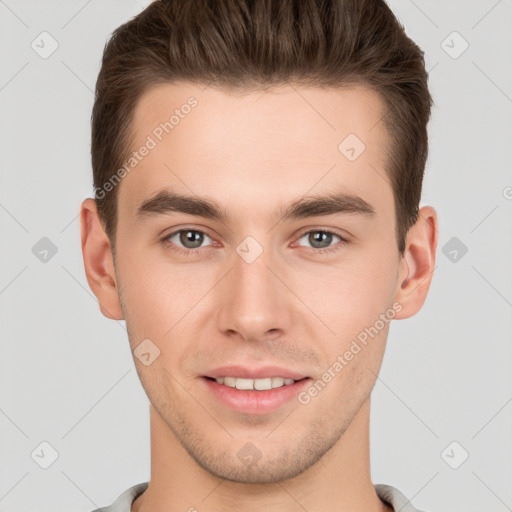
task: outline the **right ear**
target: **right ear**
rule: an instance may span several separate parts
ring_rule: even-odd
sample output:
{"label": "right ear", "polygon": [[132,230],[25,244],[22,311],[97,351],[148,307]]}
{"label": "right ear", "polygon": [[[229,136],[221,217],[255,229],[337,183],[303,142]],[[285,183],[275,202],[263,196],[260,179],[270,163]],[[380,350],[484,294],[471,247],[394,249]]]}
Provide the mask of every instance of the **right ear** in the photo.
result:
{"label": "right ear", "polygon": [[116,320],[124,319],[123,313],[116,283],[114,266],[110,243],[99,216],[96,203],[93,198],[87,198],[82,202],[80,212],[81,238],[81,244],[86,276],[90,287],[98,300],[102,314],[108,318]]}

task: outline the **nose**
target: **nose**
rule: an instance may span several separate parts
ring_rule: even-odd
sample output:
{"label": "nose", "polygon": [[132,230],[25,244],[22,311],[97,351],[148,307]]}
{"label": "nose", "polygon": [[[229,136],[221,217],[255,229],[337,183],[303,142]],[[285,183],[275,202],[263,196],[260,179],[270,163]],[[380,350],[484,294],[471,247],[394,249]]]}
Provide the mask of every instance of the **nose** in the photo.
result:
{"label": "nose", "polygon": [[239,338],[248,341],[257,341],[273,339],[281,336],[290,329],[293,303],[293,294],[285,284],[286,280],[282,276],[282,266],[278,266],[272,258],[269,250],[265,250],[252,262],[236,253],[233,258],[233,268],[222,281],[222,285],[217,288],[219,308],[217,312],[218,328],[226,335]]}

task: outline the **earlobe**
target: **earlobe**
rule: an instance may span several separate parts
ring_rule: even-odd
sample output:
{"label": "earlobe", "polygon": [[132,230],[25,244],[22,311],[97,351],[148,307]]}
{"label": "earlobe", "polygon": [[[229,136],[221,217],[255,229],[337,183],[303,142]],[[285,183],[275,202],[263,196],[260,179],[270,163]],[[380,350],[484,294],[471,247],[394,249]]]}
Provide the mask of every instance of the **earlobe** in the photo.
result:
{"label": "earlobe", "polygon": [[427,206],[420,209],[417,222],[410,229],[407,236],[406,249],[400,262],[399,277],[395,298],[402,306],[402,310],[394,317],[397,319],[410,317],[417,313],[424,304],[433,276],[435,265],[438,236],[438,227],[437,214],[434,208]]}
{"label": "earlobe", "polygon": [[93,198],[87,198],[82,203],[80,213],[81,237],[81,244],[86,276],[91,289],[99,301],[100,310],[105,317],[121,321],[124,317],[118,293],[110,244],[108,237],[105,232],[98,213],[96,203]]}

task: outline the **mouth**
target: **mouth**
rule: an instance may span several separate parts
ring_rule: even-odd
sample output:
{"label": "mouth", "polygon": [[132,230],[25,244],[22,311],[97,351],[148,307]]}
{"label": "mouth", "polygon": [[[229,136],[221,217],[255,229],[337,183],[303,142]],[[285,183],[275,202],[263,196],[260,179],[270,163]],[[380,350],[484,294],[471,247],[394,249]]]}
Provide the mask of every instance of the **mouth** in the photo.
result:
{"label": "mouth", "polygon": [[277,389],[286,386],[290,386],[298,382],[308,379],[308,376],[297,380],[279,376],[255,379],[229,376],[215,378],[206,376],[205,378],[211,381],[234,389],[246,391],[267,391],[273,389]]}
{"label": "mouth", "polygon": [[216,403],[238,413],[253,415],[265,415],[277,410],[287,403],[297,401],[297,395],[309,385],[311,377],[303,377],[297,380],[277,375],[273,377],[258,378],[254,379],[228,376],[219,377],[203,376],[201,380],[206,384],[206,390]]}

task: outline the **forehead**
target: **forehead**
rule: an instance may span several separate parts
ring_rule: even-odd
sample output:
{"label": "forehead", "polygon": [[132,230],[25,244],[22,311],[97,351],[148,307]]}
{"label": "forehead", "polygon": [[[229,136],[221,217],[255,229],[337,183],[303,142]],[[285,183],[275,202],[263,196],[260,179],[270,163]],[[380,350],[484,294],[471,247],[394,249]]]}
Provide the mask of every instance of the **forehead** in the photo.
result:
{"label": "forehead", "polygon": [[[341,188],[351,193],[358,193],[370,202],[378,203],[391,198],[392,194],[385,171],[387,135],[382,121],[383,105],[381,97],[374,91],[360,86],[340,89],[305,87],[285,85],[265,91],[236,91],[187,83],[155,85],[141,97],[135,109],[132,126],[133,136],[131,150],[139,152],[139,156],[121,181],[118,206],[124,205],[134,212],[140,202],[166,187],[182,192],[212,196],[234,207],[261,203],[262,196],[270,203],[274,193],[276,199],[295,198],[309,192],[324,192]],[[144,146],[151,149],[140,151]]]}

